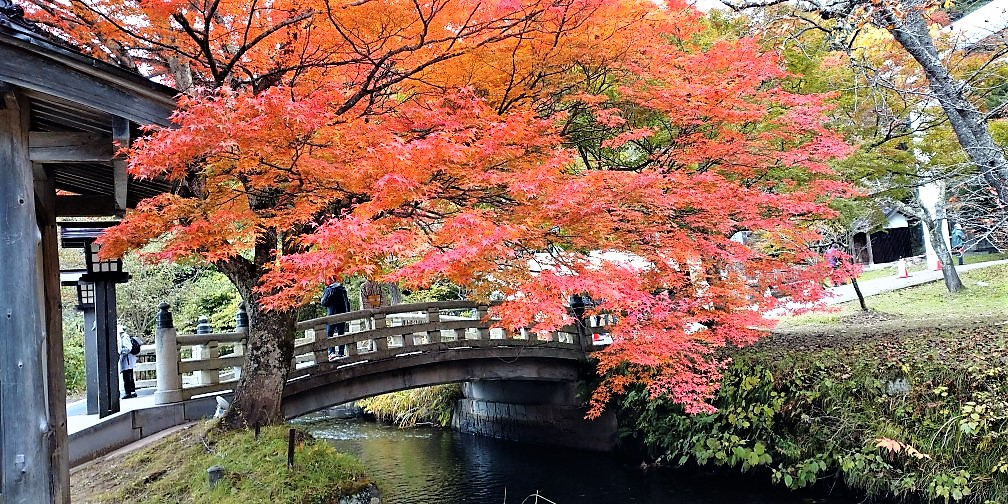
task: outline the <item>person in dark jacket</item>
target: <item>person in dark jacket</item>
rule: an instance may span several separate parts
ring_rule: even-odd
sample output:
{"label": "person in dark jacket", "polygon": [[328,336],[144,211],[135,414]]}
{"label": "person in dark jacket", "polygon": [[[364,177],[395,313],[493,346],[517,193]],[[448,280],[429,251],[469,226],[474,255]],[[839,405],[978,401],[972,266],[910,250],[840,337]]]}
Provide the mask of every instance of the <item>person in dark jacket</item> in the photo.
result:
{"label": "person in dark jacket", "polygon": [[[350,310],[349,298],[345,287],[338,281],[327,286],[324,290],[319,303],[327,309],[327,315],[331,315],[349,312]],[[341,335],[345,333],[347,325],[346,322],[342,322],[327,325],[327,338],[331,338],[335,335]],[[338,350],[338,355],[336,348],[329,348],[329,361],[334,360],[337,356],[342,357],[345,353],[345,345],[339,345]]]}
{"label": "person in dark jacket", "polygon": [[956,224],[950,236],[950,243],[953,253],[958,255],[958,265],[964,265],[964,253],[966,236],[960,224]]}

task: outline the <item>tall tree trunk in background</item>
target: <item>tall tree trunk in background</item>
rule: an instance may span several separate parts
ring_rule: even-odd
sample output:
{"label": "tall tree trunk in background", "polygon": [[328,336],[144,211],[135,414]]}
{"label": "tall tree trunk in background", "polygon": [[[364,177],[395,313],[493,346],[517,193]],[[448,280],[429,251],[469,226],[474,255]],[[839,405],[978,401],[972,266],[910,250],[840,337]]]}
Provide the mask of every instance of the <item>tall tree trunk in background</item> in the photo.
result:
{"label": "tall tree trunk in background", "polygon": [[935,204],[935,211],[934,216],[929,212],[921,200],[919,191],[914,191],[912,204],[908,204],[895,200],[890,200],[890,204],[896,207],[905,214],[913,216],[926,225],[927,229],[926,237],[930,242],[941,265],[944,279],[947,289],[952,293],[956,293],[965,289],[959,277],[952,260],[949,248],[941,230],[945,220],[946,211],[945,206],[945,185],[942,181],[938,183],[940,194]]}
{"label": "tall tree trunk in background", "polygon": [[1008,162],[1002,150],[994,141],[984,116],[966,97],[970,94],[970,88],[966,83],[953,78],[937,51],[917,1],[913,0],[904,3],[907,8],[900,14],[895,14],[891,8],[882,9],[880,24],[888,29],[895,39],[921,66],[928,80],[934,99],[938,101],[947,116],[961,146],[989,185],[994,189],[1000,202],[1008,207]]}
{"label": "tall tree trunk in background", "polygon": [[953,293],[957,293],[965,289],[959,277],[951,256],[949,249],[941,232],[941,226],[944,220],[940,218],[938,219],[928,219],[928,237],[941,265],[944,281],[949,292]]}
{"label": "tall tree trunk in background", "polygon": [[874,259],[871,240],[871,233],[869,229],[865,231],[866,242],[866,246],[868,262],[869,265],[874,265]]}
{"label": "tall tree trunk in background", "polygon": [[928,212],[921,203],[918,195],[917,202],[919,209],[919,217],[928,223],[928,237],[940,263],[945,284],[949,292],[956,293],[965,289],[954,266],[948,245],[942,232],[942,228],[945,224],[946,208],[946,185],[944,181],[936,182],[940,194],[935,204],[933,216]]}

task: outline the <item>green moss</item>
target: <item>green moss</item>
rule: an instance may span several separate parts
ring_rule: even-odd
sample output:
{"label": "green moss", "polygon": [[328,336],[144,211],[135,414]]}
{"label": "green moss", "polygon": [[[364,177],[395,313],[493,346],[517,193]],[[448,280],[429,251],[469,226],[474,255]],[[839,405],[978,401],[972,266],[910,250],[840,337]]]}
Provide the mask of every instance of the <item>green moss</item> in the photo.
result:
{"label": "green moss", "polygon": [[[338,453],[324,441],[307,438],[303,433],[298,433],[294,468],[287,467],[287,441],[289,428],[285,426],[262,428],[259,440],[249,431],[223,432],[207,424],[188,428],[168,436],[117,461],[100,461],[114,466],[104,469],[111,483],[107,491],[81,499],[88,502],[207,503],[273,504],[280,503],[309,504],[336,503],[341,496],[357,493],[370,484],[360,463],[351,456]],[[215,465],[223,467],[223,477],[213,489],[208,486],[207,469]]]}

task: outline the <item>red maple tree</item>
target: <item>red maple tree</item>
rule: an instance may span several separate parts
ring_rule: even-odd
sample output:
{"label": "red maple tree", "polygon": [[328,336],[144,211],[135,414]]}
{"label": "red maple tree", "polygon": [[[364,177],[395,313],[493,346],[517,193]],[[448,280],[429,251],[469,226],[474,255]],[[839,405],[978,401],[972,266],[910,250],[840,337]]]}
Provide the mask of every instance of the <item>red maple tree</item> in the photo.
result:
{"label": "red maple tree", "polygon": [[[172,129],[153,131],[131,148],[130,173],[178,181],[180,191],[147,199],[101,239],[108,254],[154,245],[147,253],[163,260],[198,259],[216,266],[236,284],[251,313],[249,355],[228,421],[233,426],[281,421],[280,398],[292,354],[294,311],[330,280],[354,274],[420,287],[443,278],[468,288],[477,297],[507,299],[495,310],[503,326],[549,329],[572,322],[566,304],[571,295],[586,294],[596,302],[589,312],[616,314],[612,345],[597,354],[602,383],[593,397],[593,415],[631,383],[647,383],[653,393],[670,395],[691,411],[706,411],[722,365],[716,349],[753,342],[768,323],[761,314],[777,305],[771,286],[804,301],[820,295],[824,267],[806,244],[816,238],[808,224],[831,214],[824,204],[846,186],[833,180],[828,163],[848,148],[825,124],[826,97],[793,94],[780,86],[789,77],[774,54],[761,53],[756,40],[713,37],[697,11],[677,0],[661,6],[629,0],[573,0],[301,1],[115,2],[97,0],[48,10],[51,23],[93,52],[155,70],[184,91]],[[757,239],[745,244],[730,239],[741,230]]]}

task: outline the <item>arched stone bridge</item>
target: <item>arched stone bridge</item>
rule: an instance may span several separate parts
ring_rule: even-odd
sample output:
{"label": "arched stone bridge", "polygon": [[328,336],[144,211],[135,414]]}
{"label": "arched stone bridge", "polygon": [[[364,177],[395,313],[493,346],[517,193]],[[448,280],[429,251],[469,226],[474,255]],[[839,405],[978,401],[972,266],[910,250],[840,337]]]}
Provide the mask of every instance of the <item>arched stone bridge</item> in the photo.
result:
{"label": "arched stone bridge", "polygon": [[[398,305],[328,316],[299,322],[296,329],[304,336],[296,341],[294,361],[282,402],[285,416],[291,418],[330,406],[384,393],[429,385],[478,380],[508,380],[575,381],[588,352],[592,350],[594,336],[604,332],[605,326],[596,319],[586,321],[579,336],[578,327],[570,326],[554,332],[507,331],[492,327],[487,317],[488,307],[467,301],[450,301]],[[165,404],[234,389],[244,357],[242,349],[247,323],[240,311],[236,333],[175,335],[166,306],[162,304],[155,346],[156,362],[138,365],[140,374],[156,370],[156,404]],[[345,324],[346,334],[326,338],[327,324]],[[329,361],[329,348],[345,347],[345,356]],[[178,359],[179,349],[191,347],[191,357]]]}

